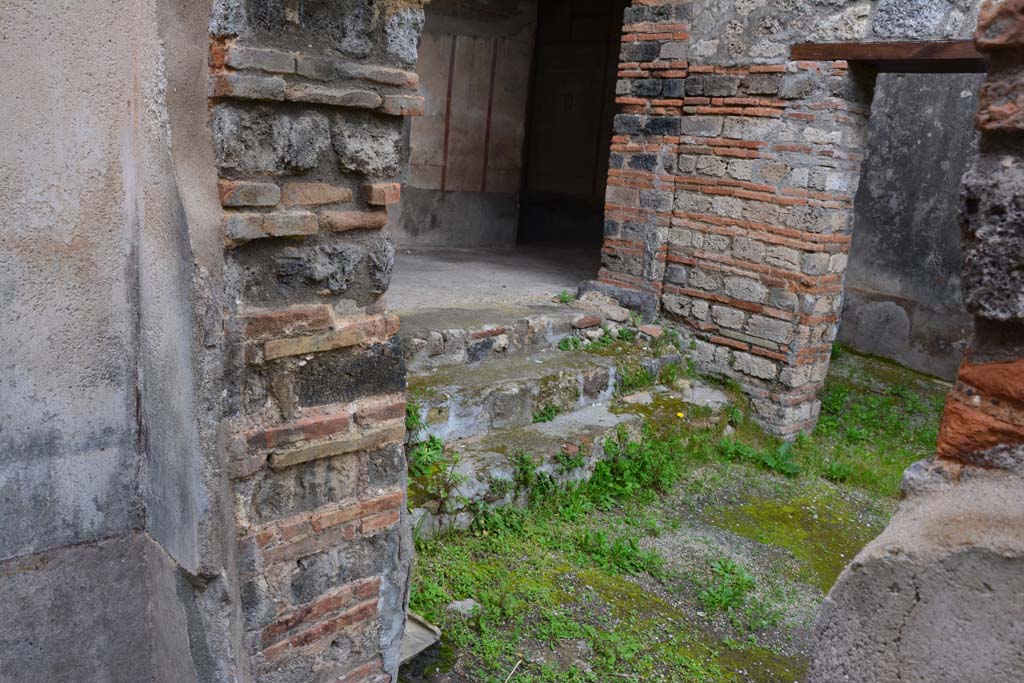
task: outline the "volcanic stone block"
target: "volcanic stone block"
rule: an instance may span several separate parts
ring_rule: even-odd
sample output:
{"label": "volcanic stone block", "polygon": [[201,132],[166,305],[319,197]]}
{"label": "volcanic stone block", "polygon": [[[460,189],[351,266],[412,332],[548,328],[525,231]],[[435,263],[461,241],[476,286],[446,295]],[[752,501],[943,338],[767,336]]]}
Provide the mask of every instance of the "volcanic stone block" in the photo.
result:
{"label": "volcanic stone block", "polygon": [[367,397],[404,392],[406,369],[399,342],[395,339],[385,344],[317,356],[295,371],[295,389],[301,406],[312,406],[348,402]]}
{"label": "volcanic stone block", "polygon": [[305,171],[315,168],[328,147],[329,129],[326,117],[313,111],[299,115],[282,113],[266,107],[243,109],[221,104],[214,111],[212,124],[217,161],[220,169],[249,173],[285,173]]}
{"label": "volcanic stone block", "polygon": [[374,176],[392,177],[398,174],[403,161],[404,141],[402,120],[385,118],[368,114],[346,113],[335,118],[332,127],[332,136],[334,148],[337,154],[340,167],[345,171]]}
{"label": "volcanic stone block", "polygon": [[419,37],[425,22],[425,15],[423,9],[419,7],[407,7],[394,13],[386,22],[384,35],[385,51],[388,56],[402,63],[409,64],[415,64],[418,59],[418,47]]}
{"label": "volcanic stone block", "polygon": [[965,177],[963,218],[964,248],[963,285],[966,305],[971,312],[985,319],[1006,322],[1024,321],[1024,247],[1024,145],[1018,144],[1013,153],[1004,155],[987,154],[980,156]]}

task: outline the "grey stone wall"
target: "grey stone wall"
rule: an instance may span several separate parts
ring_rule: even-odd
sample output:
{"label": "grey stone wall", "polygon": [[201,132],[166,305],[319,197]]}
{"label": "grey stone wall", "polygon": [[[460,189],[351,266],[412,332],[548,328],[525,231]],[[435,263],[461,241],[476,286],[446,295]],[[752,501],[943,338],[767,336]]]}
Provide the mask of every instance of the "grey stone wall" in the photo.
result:
{"label": "grey stone wall", "polygon": [[855,217],[839,340],[861,351],[885,356],[922,372],[950,379],[954,378],[970,333],[970,318],[964,308],[960,282],[961,253],[957,211],[962,173],[977,150],[977,135],[972,123],[983,75],[882,74],[878,79],[867,134],[867,156],[855,205]]}

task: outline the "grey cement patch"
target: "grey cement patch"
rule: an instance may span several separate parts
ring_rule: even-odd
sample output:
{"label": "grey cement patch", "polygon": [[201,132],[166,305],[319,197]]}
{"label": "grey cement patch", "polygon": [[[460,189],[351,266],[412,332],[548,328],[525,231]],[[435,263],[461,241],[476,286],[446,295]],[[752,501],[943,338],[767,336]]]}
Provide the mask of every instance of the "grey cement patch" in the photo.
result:
{"label": "grey cement patch", "polygon": [[551,303],[553,296],[564,290],[575,293],[581,282],[594,277],[599,267],[599,250],[585,248],[520,247],[512,249],[399,249],[388,297],[390,307],[400,314],[423,309],[438,308],[442,303],[447,308],[469,308],[491,305]]}

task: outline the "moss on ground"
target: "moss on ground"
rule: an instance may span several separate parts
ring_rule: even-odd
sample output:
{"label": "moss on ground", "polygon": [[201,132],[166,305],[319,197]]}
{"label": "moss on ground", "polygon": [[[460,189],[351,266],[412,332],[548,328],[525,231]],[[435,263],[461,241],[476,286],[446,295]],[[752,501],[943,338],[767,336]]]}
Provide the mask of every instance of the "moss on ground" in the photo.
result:
{"label": "moss on ground", "polygon": [[[946,385],[879,360],[840,351],[822,395],[824,408],[818,429],[789,448],[759,430],[747,417],[742,399],[735,395],[736,408],[717,415],[691,408],[668,395],[656,393],[652,404],[615,408],[644,416],[648,426],[642,443],[610,444],[611,463],[592,482],[568,491],[536,490],[528,510],[487,510],[470,532],[417,543],[419,556],[414,575],[411,608],[444,628],[444,645],[402,674],[406,683],[502,683],[516,667],[515,683],[577,683],[614,680],[719,683],[738,681],[786,682],[799,680],[807,664],[814,610],[847,562],[884,526],[894,506],[904,468],[933,453]],[[468,598],[478,601],[482,608],[468,619],[445,610],[450,602]]]}

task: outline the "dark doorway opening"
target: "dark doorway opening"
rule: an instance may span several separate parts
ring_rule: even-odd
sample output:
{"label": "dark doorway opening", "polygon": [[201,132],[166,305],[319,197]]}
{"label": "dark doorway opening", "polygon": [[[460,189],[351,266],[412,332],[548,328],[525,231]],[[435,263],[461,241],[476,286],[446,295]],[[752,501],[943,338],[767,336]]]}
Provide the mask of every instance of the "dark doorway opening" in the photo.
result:
{"label": "dark doorway opening", "polygon": [[539,6],[520,210],[518,240],[520,244],[555,242],[599,246],[602,240],[604,204],[615,103],[615,90],[624,12],[628,0],[550,0],[541,2]]}

